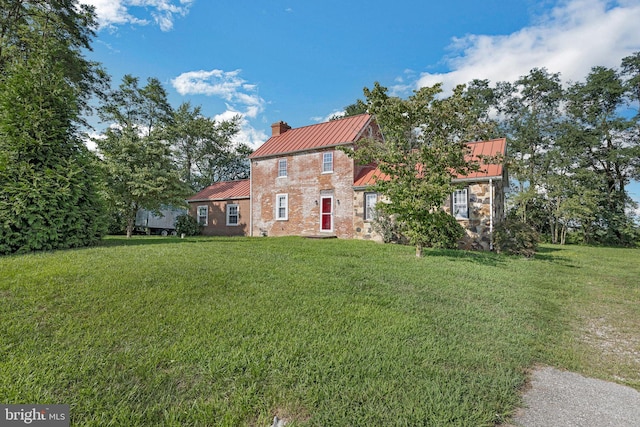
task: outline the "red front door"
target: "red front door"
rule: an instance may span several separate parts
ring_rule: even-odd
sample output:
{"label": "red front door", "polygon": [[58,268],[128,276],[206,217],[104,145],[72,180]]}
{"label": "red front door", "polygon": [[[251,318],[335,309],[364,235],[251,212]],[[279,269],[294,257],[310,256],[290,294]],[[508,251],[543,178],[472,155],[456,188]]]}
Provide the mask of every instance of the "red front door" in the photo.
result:
{"label": "red front door", "polygon": [[333,211],[332,213],[333,205],[333,196],[321,196],[321,231],[333,231]]}

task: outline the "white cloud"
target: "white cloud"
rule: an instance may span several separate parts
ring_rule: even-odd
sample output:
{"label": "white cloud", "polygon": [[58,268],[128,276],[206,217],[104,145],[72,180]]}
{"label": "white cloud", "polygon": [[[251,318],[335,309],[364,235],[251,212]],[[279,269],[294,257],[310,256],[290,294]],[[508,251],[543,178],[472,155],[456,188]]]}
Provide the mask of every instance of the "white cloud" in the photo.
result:
{"label": "white cloud", "polygon": [[344,109],[337,109],[325,116],[315,116],[310,119],[315,122],[320,123],[326,122],[336,118],[340,118],[345,116],[346,112]]}
{"label": "white cloud", "polygon": [[228,105],[228,109],[232,111],[242,110],[241,115],[251,118],[254,118],[264,110],[265,101],[257,93],[257,86],[253,84],[248,84],[245,80],[240,77],[241,70],[227,71],[215,69],[210,71],[201,70],[197,71],[186,72],[171,80],[172,86],[182,95],[203,95],[219,97],[225,101]]}
{"label": "white cloud", "polygon": [[173,27],[175,16],[185,16],[188,12],[194,0],[81,0],[83,3],[95,6],[98,19],[101,27],[112,27],[123,24],[146,25],[150,23],[149,18],[141,18],[133,14],[132,8],[144,8],[150,16],[153,21],[160,27],[162,31],[170,31]]}
{"label": "white cloud", "polygon": [[237,116],[241,116],[240,123],[240,131],[234,136],[233,141],[236,144],[245,144],[251,147],[256,148],[268,139],[269,137],[264,131],[254,128],[243,114],[237,111],[232,110],[228,110],[223,113],[214,116],[214,119],[219,122],[225,120],[230,120]]}
{"label": "white cloud", "polygon": [[241,115],[240,131],[235,139],[235,143],[246,143],[254,148],[269,138],[264,132],[256,129],[250,124],[249,119],[254,119],[264,111],[266,101],[257,94],[258,89],[257,85],[249,83],[240,77],[241,70],[227,71],[215,69],[208,71],[203,70],[186,72],[171,80],[173,86],[180,95],[203,95],[217,97],[225,101],[227,110],[223,113],[215,116],[215,120],[228,120],[237,115]]}
{"label": "white cloud", "polygon": [[622,58],[640,49],[640,0],[609,1],[605,0],[568,0],[560,2],[551,12],[537,20],[535,24],[511,34],[499,36],[469,35],[453,40],[452,49],[453,53],[446,62],[452,71],[444,73],[423,73],[417,82],[417,87],[429,86],[442,81],[446,91],[461,83],[466,83],[474,79],[488,79],[493,83],[500,81],[512,81],[529,73],[530,69],[545,67],[551,72],[560,72],[564,81],[583,80],[593,66],[618,67]]}

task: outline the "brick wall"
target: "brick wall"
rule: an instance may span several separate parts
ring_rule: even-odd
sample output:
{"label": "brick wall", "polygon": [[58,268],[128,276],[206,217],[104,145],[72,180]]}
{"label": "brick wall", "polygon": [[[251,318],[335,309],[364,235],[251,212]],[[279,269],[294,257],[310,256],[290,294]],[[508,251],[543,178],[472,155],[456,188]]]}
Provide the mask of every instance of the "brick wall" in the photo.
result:
{"label": "brick wall", "polygon": [[[207,206],[208,210],[208,219],[207,224],[202,230],[202,235],[217,236],[241,236],[248,235],[250,227],[250,199],[242,199],[238,200],[213,201],[201,202],[189,202],[189,215],[198,219],[197,207],[202,206]],[[226,209],[227,204],[239,204],[239,224],[235,226],[227,226]]]}
{"label": "brick wall", "polygon": [[[352,159],[338,149],[327,149],[300,153],[284,156],[252,160],[252,184],[253,236],[316,235],[333,235],[343,238],[353,238],[353,189],[354,165]],[[321,195],[333,195],[333,231],[324,233],[321,229],[320,214]],[[276,194],[288,194],[288,220],[277,220],[275,214]],[[333,173],[322,173],[323,152],[333,152]],[[287,177],[278,177],[278,163],[280,159],[287,159]]]}

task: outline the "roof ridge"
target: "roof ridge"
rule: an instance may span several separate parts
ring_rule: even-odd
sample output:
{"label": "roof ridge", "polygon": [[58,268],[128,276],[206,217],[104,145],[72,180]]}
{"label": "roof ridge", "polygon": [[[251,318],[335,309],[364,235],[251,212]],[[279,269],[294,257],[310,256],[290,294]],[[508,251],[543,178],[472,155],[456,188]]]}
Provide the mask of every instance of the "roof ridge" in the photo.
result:
{"label": "roof ridge", "polygon": [[333,124],[337,122],[349,119],[354,119],[358,117],[366,115],[371,117],[372,115],[368,113],[362,113],[360,114],[351,116],[343,117],[337,119],[324,121],[318,123],[310,124],[290,129],[286,132],[271,138],[276,138],[283,135],[288,132],[299,130],[316,126],[326,125]]}

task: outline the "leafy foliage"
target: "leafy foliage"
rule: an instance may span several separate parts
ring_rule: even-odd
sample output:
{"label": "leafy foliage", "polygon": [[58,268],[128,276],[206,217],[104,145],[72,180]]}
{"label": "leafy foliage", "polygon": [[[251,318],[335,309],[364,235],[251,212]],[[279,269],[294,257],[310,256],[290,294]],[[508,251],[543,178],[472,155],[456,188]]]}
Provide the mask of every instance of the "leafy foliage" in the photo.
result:
{"label": "leafy foliage", "polygon": [[465,160],[466,142],[478,135],[485,135],[493,131],[493,124],[477,119],[481,109],[475,107],[475,98],[467,93],[464,86],[458,86],[450,97],[441,98],[441,85],[422,88],[405,100],[387,95],[387,89],[376,83],[373,89],[364,89],[369,112],[375,114],[384,136],[384,141],[372,138],[360,141],[357,148],[349,153],[361,164],[375,164],[388,179],[379,179],[372,189],[384,195],[391,202],[384,207],[385,213],[394,217],[400,226],[403,234],[416,246],[416,255],[421,256],[423,247],[454,247],[464,231],[451,216],[441,210],[442,203],[455,188],[451,178],[459,174],[464,175],[479,168],[479,164]]}
{"label": "leafy foliage", "polygon": [[400,227],[399,225],[392,215],[385,213],[383,203],[378,203],[373,217],[372,226],[375,232],[382,236],[383,243],[405,243],[406,238],[401,233]]}
{"label": "leafy foliage", "polygon": [[179,235],[183,234],[186,236],[195,236],[200,234],[203,227],[199,224],[197,219],[187,214],[179,215],[176,219],[176,233]]}
{"label": "leafy foliage", "polygon": [[157,79],[149,79],[146,86],[139,87],[137,78],[126,75],[118,89],[111,92],[109,98],[100,109],[101,118],[114,124],[105,131],[104,137],[95,140],[101,154],[108,199],[116,214],[125,219],[127,226],[127,236],[131,236],[135,223],[135,216],[140,208],[158,212],[162,205],[182,206],[186,197],[191,191],[180,178],[180,173],[172,155],[170,145],[163,137],[172,117],[172,110],[166,98],[166,93]]}
{"label": "leafy foliage", "polygon": [[84,59],[81,49],[87,49],[96,24],[92,10],[73,1],[56,2],[11,1],[3,3],[0,37],[0,189],[0,253],[8,253],[85,246],[96,242],[103,234],[103,205],[98,193],[98,175],[94,157],[83,144],[77,126],[81,122],[80,113],[86,106],[86,99],[100,89],[103,75],[98,67]]}
{"label": "leafy foliage", "polygon": [[569,230],[580,230],[583,242],[622,245],[632,245],[636,235],[633,219],[628,214],[631,202],[625,186],[633,179],[638,179],[640,172],[640,115],[629,116],[627,108],[640,110],[640,94],[638,83],[640,72],[640,57],[638,52],[622,60],[622,71],[595,66],[584,82],[575,82],[565,89],[561,87],[559,74],[552,74],[544,69],[535,69],[513,83],[498,83],[496,90],[496,105],[502,116],[501,128],[509,138],[510,173],[518,185],[518,191],[512,200],[521,220],[536,225],[538,231],[547,233],[553,243],[564,243]]}
{"label": "leafy foliage", "polygon": [[233,139],[240,129],[240,116],[219,122],[202,115],[200,106],[193,107],[188,103],[182,103],[174,113],[172,123],[167,128],[166,135],[172,145],[182,179],[190,185],[193,190],[197,191],[213,183],[226,180],[244,179],[249,177],[249,167],[248,156],[253,150],[245,144],[234,144]]}
{"label": "leafy foliage", "polygon": [[514,255],[521,255],[529,258],[535,255],[540,239],[539,235],[535,229],[530,225],[520,220],[507,219],[496,226],[493,237],[494,241],[494,247],[498,253],[504,253]]}

